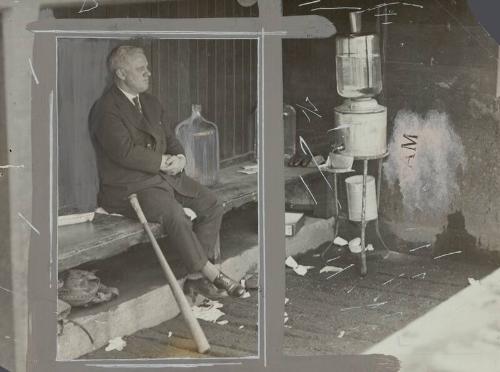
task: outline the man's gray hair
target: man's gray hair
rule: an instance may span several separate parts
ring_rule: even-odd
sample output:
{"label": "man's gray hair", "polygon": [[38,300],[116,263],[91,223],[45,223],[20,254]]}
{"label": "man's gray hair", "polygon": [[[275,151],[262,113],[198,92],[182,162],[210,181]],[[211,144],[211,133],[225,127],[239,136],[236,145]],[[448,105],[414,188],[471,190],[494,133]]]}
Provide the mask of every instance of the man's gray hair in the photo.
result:
{"label": "man's gray hair", "polygon": [[111,52],[108,58],[108,67],[114,76],[117,69],[126,67],[128,57],[129,57],[137,53],[141,53],[144,54],[144,50],[139,47],[127,45],[122,45],[114,48]]}

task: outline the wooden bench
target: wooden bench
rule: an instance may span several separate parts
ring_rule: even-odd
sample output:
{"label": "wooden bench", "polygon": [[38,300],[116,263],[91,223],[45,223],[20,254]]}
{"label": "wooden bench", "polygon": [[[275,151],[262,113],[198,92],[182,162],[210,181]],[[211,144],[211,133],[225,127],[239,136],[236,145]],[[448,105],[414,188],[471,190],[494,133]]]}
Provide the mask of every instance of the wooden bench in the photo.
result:
{"label": "wooden bench", "polygon": [[[139,222],[123,217],[96,213],[93,221],[58,228],[58,270],[61,271],[78,266],[86,262],[102,259],[124,252],[130,247],[137,244],[147,242],[148,238]],[[219,183],[210,188],[215,191],[222,202],[225,212],[251,202],[257,202],[258,174],[247,175],[236,171],[246,165],[250,165],[251,161],[227,167],[220,170]],[[301,176],[317,173],[315,168],[293,168],[285,167],[285,179],[287,183],[296,180]],[[150,223],[152,230],[156,237],[161,237],[161,229],[159,224]]]}

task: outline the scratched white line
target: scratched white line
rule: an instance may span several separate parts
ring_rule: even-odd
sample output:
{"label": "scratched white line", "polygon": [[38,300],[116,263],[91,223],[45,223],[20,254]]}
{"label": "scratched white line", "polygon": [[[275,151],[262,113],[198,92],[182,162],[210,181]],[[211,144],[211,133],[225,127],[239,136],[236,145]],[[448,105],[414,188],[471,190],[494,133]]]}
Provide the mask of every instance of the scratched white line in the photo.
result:
{"label": "scratched white line", "polygon": [[412,3],[408,3],[404,2],[401,4],[405,6],[410,6],[417,7],[422,9],[425,7],[422,5]]}
{"label": "scratched white line", "polygon": [[304,110],[301,110],[304,115],[305,115],[308,120],[309,124],[311,122],[310,118]]}
{"label": "scratched white line", "polygon": [[15,168],[24,168],[24,165],[14,165],[8,164],[6,165],[0,165],[0,169]]}
{"label": "scratched white line", "polygon": [[316,111],[318,111],[317,107],[311,102],[308,96],[307,96],[305,100],[305,101],[311,105],[314,109]]}
{"label": "scratched white line", "polygon": [[443,257],[453,255],[462,253],[462,251],[456,251],[454,252],[453,252],[445,254],[435,257],[434,258],[434,259],[438,259]]}
{"label": "scratched white line", "polygon": [[303,176],[299,176],[304,185],[313,199],[314,202],[317,206],[318,203],[316,199],[306,183],[302,177]]}
{"label": "scratched white line", "polygon": [[377,14],[373,15],[376,17],[389,16],[395,16],[398,14],[396,13],[379,13],[381,14]]}
{"label": "scratched white line", "polygon": [[311,11],[326,10],[360,10],[363,8],[355,7],[318,7],[320,8],[315,8],[311,9]]}
{"label": "scratched white line", "polygon": [[393,5],[397,5],[401,3],[401,2],[398,1],[398,2],[385,3],[379,4],[371,8],[369,8],[361,11],[364,12],[362,13],[378,9],[385,7],[387,7]]}
{"label": "scratched white line", "polygon": [[363,307],[361,306],[355,306],[353,307],[341,308],[340,310],[341,312],[350,310],[355,309],[359,309]]}
{"label": "scratched white line", "polygon": [[295,104],[299,107],[304,110],[306,110],[311,113],[319,117],[320,118],[322,118],[322,115],[321,115],[315,111],[309,109],[299,104]]}
{"label": "scratched white line", "polygon": [[87,2],[87,0],[84,0],[84,1],[78,13],[82,13],[91,11],[95,9],[99,6],[99,2],[98,4],[97,0],[90,0],[94,2],[94,6],[90,8],[86,8]]}
{"label": "scratched white line", "polygon": [[312,152],[309,147],[305,141],[302,137],[303,136],[299,136],[299,140],[300,146],[305,155],[307,153],[304,148],[304,146],[306,147],[316,167],[319,171],[325,181],[331,190],[333,191],[333,189],[331,185],[324,174],[324,173],[320,168],[316,161]]}
{"label": "scratched white line", "polygon": [[424,249],[422,248],[427,248],[431,246],[431,243],[430,243],[428,244],[427,244],[414,248],[410,250],[409,251],[409,252],[413,252],[417,250]]}
{"label": "scratched white line", "polygon": [[425,279],[426,275],[426,272],[422,272],[424,273],[417,274],[411,277],[413,279],[415,279],[421,277],[423,279]]}
{"label": "scratched white line", "polygon": [[373,304],[366,305],[366,307],[375,308],[382,306],[388,303],[388,301],[386,301],[382,302]]}
{"label": "scratched white line", "polygon": [[383,3],[382,3],[378,5],[371,8],[366,9],[361,11],[362,13],[371,11],[382,8],[394,5],[399,5],[417,7],[422,9],[425,7],[422,5],[413,3],[401,2],[397,1],[399,2]]}
{"label": "scratched white line", "polygon": [[392,22],[383,22],[380,24],[384,25],[388,25],[394,23]]}
{"label": "scratched white line", "polygon": [[315,0],[308,2],[299,4],[298,7],[301,7],[317,3],[318,3],[322,0]]}
{"label": "scratched white line", "polygon": [[39,85],[39,80],[34,69],[31,58],[28,58],[29,62],[29,64],[32,76],[36,84]]}
{"label": "scratched white line", "polygon": [[331,277],[332,278],[345,271],[353,266],[354,266],[354,264],[350,264],[350,265],[344,268],[340,271],[333,274],[326,278],[328,281]]}
{"label": "scratched white line", "polygon": [[390,283],[395,279],[393,278],[392,278],[388,280],[382,284],[384,286]]}
{"label": "scratched white line", "polygon": [[27,224],[29,225],[31,229],[37,233],[39,236],[40,234],[39,230],[35,228],[29,220],[19,212],[18,211],[18,216]]}

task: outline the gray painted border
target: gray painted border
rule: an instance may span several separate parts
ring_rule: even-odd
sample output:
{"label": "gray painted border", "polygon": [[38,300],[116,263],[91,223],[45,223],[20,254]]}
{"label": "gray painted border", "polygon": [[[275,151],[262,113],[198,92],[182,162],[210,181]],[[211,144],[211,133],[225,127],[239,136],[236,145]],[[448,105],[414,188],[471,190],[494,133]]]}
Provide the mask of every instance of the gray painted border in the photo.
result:
{"label": "gray painted border", "polygon": [[[259,40],[259,79],[262,88],[259,93],[260,139],[259,158],[266,160],[259,163],[259,241],[264,248],[261,252],[261,273],[264,283],[264,288],[260,295],[260,360],[241,359],[241,366],[236,367],[234,360],[222,359],[203,359],[198,367],[208,371],[253,371],[263,369],[279,371],[305,370],[374,371],[396,371],[399,363],[389,356],[286,357],[282,354],[285,276],[284,271],[285,241],[282,233],[284,224],[284,172],[282,164],[283,142],[283,127],[272,123],[281,123],[282,91],[282,69],[281,34],[272,33],[272,26],[285,24],[276,11],[282,12],[280,1],[259,0],[261,19],[253,19],[255,28],[251,31]],[[57,156],[50,162],[50,148],[56,154],[57,149],[50,135],[51,131],[49,101],[50,92],[56,93],[56,36],[68,36],[81,27],[81,22],[44,21],[29,26],[35,33],[34,62],[41,84],[32,86],[33,94],[32,104],[33,184],[37,185],[33,191],[33,223],[40,229],[41,235],[32,234],[28,272],[29,324],[28,371],[101,371],[105,368],[116,370],[148,370],[152,368],[193,367],[197,360],[176,360],[159,360],[128,362],[112,361],[92,362],[86,361],[56,362],[56,286],[52,282],[52,288],[46,284],[50,283],[49,259],[51,252],[51,232],[58,230],[53,215],[56,210],[56,199],[48,195],[57,195],[57,181],[50,190],[50,173],[57,179]],[[125,30],[134,30],[136,37],[145,33],[153,37],[195,38],[204,37],[214,30],[213,20],[182,20],[184,27],[196,32],[167,33],[174,22],[151,20],[120,20],[110,26],[109,20],[85,22],[93,29],[79,34],[82,38],[109,33],[119,37],[130,36]],[[330,36],[335,30],[331,26],[321,27],[328,23],[322,21],[307,28],[301,37],[313,37],[310,29],[318,31],[320,37]],[[297,31],[302,27],[300,17],[296,17],[293,25]],[[227,38],[227,32],[209,36]],[[57,133],[57,124],[53,123],[53,133]],[[52,280],[56,268],[52,267]],[[263,82],[267,85],[264,91]]]}

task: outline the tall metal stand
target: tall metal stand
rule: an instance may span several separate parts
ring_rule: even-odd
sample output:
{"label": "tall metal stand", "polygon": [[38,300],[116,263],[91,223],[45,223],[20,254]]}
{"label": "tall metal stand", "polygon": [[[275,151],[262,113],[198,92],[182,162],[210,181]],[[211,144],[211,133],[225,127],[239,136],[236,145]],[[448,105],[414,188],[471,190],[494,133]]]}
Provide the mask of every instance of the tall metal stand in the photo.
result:
{"label": "tall metal stand", "polygon": [[[377,211],[379,208],[381,187],[382,167],[383,159],[388,156],[388,152],[378,156],[354,157],[355,161],[363,160],[363,174],[362,197],[361,226],[361,242],[360,265],[360,273],[363,277],[367,274],[366,251],[366,228],[367,224],[366,217],[366,206],[368,166],[368,162],[371,160],[378,160],[378,172],[376,182],[376,194]],[[338,203],[338,173],[347,173],[347,170],[322,167],[322,171],[333,173],[334,177],[334,192],[335,214],[334,230],[333,239],[337,238],[340,220],[340,215]],[[375,220],[375,226],[377,237],[386,251],[389,251],[385,243],[382,238],[379,230],[378,217]],[[333,243],[322,253],[323,257],[333,244]]]}

